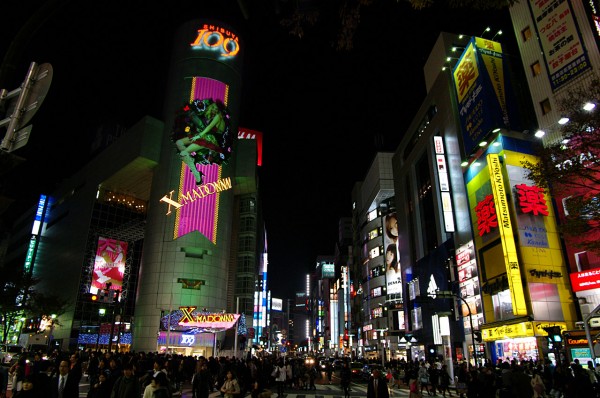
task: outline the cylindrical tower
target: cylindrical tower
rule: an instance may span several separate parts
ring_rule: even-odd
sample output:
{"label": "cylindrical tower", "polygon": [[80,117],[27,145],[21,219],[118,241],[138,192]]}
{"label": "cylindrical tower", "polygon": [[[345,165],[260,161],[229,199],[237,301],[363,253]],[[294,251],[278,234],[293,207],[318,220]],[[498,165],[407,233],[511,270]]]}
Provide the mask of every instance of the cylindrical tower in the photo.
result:
{"label": "cylindrical tower", "polygon": [[[242,48],[237,34],[219,22],[192,21],[183,25],[176,34],[166,93],[164,113],[165,129],[160,158],[154,174],[144,243],[143,260],[140,269],[135,315],[133,349],[137,351],[156,351],[161,315],[178,310],[180,306],[192,306],[214,312],[225,310],[228,292],[227,283],[232,217],[235,152],[234,140],[237,134],[241,89],[241,74]],[[160,345],[177,346],[177,333],[159,333]],[[196,344],[205,340],[206,354],[211,354],[212,341],[199,335]]]}

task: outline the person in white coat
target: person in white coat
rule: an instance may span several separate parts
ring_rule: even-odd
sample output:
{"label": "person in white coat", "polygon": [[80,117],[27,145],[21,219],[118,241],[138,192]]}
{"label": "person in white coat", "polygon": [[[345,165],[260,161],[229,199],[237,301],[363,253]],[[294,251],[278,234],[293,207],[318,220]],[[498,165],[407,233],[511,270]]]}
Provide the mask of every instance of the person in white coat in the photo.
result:
{"label": "person in white coat", "polygon": [[282,398],[284,395],[284,388],[287,375],[283,360],[280,360],[275,366],[272,375],[275,379],[276,384],[277,388],[277,397]]}

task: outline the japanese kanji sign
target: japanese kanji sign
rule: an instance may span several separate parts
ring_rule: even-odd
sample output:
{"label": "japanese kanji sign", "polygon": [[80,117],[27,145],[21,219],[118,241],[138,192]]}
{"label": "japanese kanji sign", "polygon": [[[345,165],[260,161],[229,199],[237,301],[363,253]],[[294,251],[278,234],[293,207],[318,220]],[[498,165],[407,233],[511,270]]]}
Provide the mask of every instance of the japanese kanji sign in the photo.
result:
{"label": "japanese kanji sign", "polygon": [[544,190],[536,186],[530,186],[523,184],[519,184],[514,186],[516,187],[518,198],[518,206],[523,213],[531,213],[536,216],[538,215],[549,216],[548,207],[544,195]]}
{"label": "japanese kanji sign", "polygon": [[477,227],[479,232],[479,236],[483,236],[485,234],[490,233],[492,229],[498,228],[498,222],[495,207],[493,195],[489,194],[482,201],[478,203],[475,209],[477,216]]}

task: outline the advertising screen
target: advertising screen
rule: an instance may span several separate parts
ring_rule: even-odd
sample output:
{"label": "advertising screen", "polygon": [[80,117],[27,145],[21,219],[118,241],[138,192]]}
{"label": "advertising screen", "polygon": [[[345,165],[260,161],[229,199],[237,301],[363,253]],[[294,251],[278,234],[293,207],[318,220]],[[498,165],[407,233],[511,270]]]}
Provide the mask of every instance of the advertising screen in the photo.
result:
{"label": "advertising screen", "polygon": [[384,239],[384,255],[385,261],[386,279],[387,295],[396,294],[402,295],[402,278],[399,258],[398,241],[398,223],[396,213],[391,213],[382,218],[382,222],[384,231],[383,235]]}
{"label": "advertising screen", "polygon": [[112,290],[121,290],[123,282],[123,276],[125,269],[128,243],[114,239],[99,237],[94,264],[94,268],[90,292],[95,293],[99,290],[106,288],[106,284],[110,282]]}
{"label": "advertising screen", "polygon": [[231,156],[234,135],[231,130],[229,112],[227,108],[227,102],[229,87],[225,83],[205,77],[194,77],[191,81],[190,102],[183,105],[176,113],[171,134],[172,141],[181,160],[180,180],[176,208],[174,239],[196,230],[207,237],[211,242],[216,243],[217,233],[218,207],[220,192],[232,188],[230,178],[222,178],[222,166],[227,164]]}

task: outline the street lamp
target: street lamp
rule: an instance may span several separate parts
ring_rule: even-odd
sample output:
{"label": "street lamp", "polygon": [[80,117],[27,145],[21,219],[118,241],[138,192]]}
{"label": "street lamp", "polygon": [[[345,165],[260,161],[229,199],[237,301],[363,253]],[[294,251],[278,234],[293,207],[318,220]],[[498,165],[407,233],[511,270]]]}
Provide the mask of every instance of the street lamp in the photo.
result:
{"label": "street lamp", "polygon": [[457,298],[461,300],[467,307],[469,314],[469,319],[471,332],[473,349],[474,365],[477,366],[477,359],[475,339],[475,331],[473,327],[472,316],[471,309],[469,303],[465,299],[451,291],[436,291],[435,294],[430,295],[430,297],[444,299],[452,299]]}

